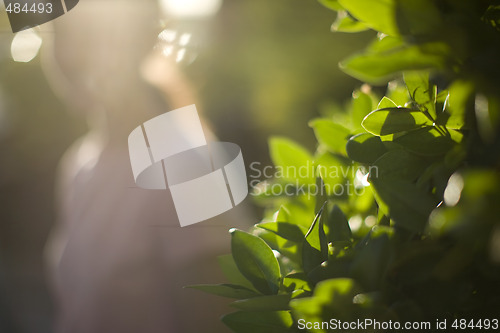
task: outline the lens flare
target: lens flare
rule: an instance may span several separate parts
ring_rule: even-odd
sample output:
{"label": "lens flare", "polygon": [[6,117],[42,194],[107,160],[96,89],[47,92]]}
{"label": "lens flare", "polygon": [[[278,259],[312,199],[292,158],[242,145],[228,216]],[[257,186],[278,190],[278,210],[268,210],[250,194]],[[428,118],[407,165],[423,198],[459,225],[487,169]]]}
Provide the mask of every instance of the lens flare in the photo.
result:
{"label": "lens flare", "polygon": [[222,3],[222,0],[161,0],[160,3],[162,9],[166,14],[184,18],[188,17],[197,18],[206,17],[215,15],[218,11]]}

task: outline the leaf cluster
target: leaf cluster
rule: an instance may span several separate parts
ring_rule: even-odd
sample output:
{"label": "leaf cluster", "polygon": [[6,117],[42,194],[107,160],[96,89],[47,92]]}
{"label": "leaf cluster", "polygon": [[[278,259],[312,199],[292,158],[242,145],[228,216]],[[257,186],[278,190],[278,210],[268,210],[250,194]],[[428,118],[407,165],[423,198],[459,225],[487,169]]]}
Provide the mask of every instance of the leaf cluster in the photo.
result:
{"label": "leaf cluster", "polygon": [[[332,29],[339,32],[355,32],[371,29],[378,31],[377,37],[365,50],[346,59],[340,65],[345,72],[370,84],[387,84],[384,96],[379,96],[366,84],[354,92],[351,100],[345,107],[332,107],[324,116],[309,123],[319,143],[313,154],[297,143],[282,137],[270,139],[271,158],[282,170],[307,169],[305,175],[285,171],[279,178],[260,187],[256,200],[267,209],[263,220],[248,231],[232,230],[232,253],[219,259],[230,284],[191,286],[207,292],[236,299],[232,304],[239,311],[223,316],[222,321],[236,332],[298,332],[297,321],[324,322],[333,318],[346,321],[368,318],[384,321],[412,321],[442,319],[495,317],[500,311],[500,205],[500,127],[499,75],[500,43],[500,6],[491,1],[465,0],[319,0],[322,4],[338,13]],[[293,195],[272,193],[270,184],[307,186],[308,191]],[[315,328],[310,332],[327,332],[322,328]]]}

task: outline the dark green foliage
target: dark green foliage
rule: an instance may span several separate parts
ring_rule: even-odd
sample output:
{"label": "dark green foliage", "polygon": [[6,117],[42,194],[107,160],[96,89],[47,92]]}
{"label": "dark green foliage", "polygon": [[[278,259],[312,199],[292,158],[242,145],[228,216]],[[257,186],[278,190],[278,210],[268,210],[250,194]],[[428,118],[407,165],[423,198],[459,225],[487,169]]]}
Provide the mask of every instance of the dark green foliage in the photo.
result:
{"label": "dark green foliage", "polygon": [[[387,84],[386,96],[377,96],[366,86],[354,92],[352,102],[345,112],[309,122],[320,144],[314,154],[288,139],[274,138],[270,143],[272,160],[276,166],[287,170],[306,166],[309,172],[303,177],[284,172],[273,184],[301,183],[316,191],[289,196],[275,196],[265,191],[256,198],[267,207],[266,218],[249,233],[233,231],[233,256],[235,265],[226,259],[223,267],[233,285],[201,286],[197,288],[224,296],[241,298],[232,305],[243,311],[224,316],[223,321],[236,332],[294,332],[300,319],[315,322],[369,318],[378,320],[407,321],[465,318],[497,318],[500,311],[500,186],[500,71],[500,7],[492,1],[468,0],[319,0],[323,5],[339,13],[333,28],[338,31],[355,32],[370,28],[380,32],[376,40],[363,51],[344,60],[340,66],[348,73],[368,83]],[[324,328],[310,332],[327,332]]]}
{"label": "dark green foliage", "polygon": [[268,295],[273,294],[277,294],[279,288],[280,278],[280,268],[277,260],[274,255],[271,248],[260,238],[242,231],[233,229],[235,230],[231,230],[232,238],[231,246],[232,250],[232,254],[238,269],[243,275],[247,279],[251,282],[255,289],[264,294]]}

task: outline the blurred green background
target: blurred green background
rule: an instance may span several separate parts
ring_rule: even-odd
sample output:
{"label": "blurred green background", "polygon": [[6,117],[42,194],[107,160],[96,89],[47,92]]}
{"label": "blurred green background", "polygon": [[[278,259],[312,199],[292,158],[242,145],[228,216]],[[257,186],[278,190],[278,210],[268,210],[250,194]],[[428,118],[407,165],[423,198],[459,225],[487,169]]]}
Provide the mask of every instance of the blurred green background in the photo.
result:
{"label": "blurred green background", "polygon": [[[254,161],[269,163],[267,141],[270,135],[285,135],[302,143],[313,150],[315,142],[313,133],[307,124],[308,120],[318,115],[331,104],[342,104],[360,83],[338,70],[338,61],[361,48],[373,36],[372,32],[353,35],[330,33],[330,26],[336,14],[327,10],[314,0],[225,0],[222,8],[216,17],[205,23],[207,41],[196,61],[185,70],[199,96],[200,105],[221,141],[235,142],[241,146],[247,166]],[[14,35],[10,30],[3,8],[0,17],[0,282],[0,332],[50,332],[54,313],[45,275],[43,257],[44,246],[51,228],[56,222],[55,177],[59,160],[67,147],[87,130],[86,119],[72,112],[56,98],[44,76],[39,56],[27,64],[12,61],[10,47]]]}

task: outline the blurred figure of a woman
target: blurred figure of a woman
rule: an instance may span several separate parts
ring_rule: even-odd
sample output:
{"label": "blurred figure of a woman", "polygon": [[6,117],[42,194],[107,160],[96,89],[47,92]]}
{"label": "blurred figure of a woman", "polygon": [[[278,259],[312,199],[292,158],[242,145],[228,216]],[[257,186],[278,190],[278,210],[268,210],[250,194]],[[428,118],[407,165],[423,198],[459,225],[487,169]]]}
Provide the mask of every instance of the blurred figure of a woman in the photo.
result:
{"label": "blurred figure of a woman", "polygon": [[70,108],[84,112],[89,124],[89,132],[69,149],[60,164],[58,202],[60,219],[46,247],[51,279],[59,314],[56,323],[56,333],[145,333],[222,332],[227,331],[219,321],[219,316],[228,311],[226,303],[215,297],[181,287],[189,284],[221,281],[217,268],[216,257],[229,252],[228,228],[239,224],[243,219],[238,209],[211,220],[188,227],[180,228],[169,191],[142,190],[135,185],[128,156],[127,137],[134,128],[157,115],[196,102],[188,82],[173,62],[158,56],[153,50],[158,32],[157,3],[153,1],[99,0],[81,0],[77,8],[55,21],[51,51],[45,54],[45,68],[55,91],[68,102]]}

